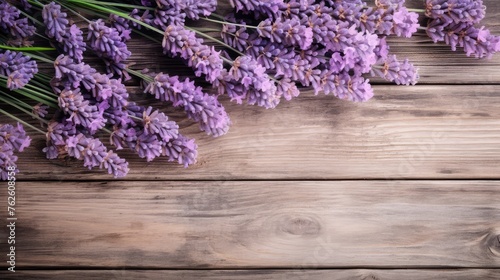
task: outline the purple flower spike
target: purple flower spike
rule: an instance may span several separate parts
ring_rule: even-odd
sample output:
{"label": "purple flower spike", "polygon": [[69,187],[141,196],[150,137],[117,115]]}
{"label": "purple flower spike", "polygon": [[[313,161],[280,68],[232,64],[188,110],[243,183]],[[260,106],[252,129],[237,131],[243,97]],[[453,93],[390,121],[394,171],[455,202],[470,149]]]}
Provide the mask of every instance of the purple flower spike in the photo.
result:
{"label": "purple flower spike", "polygon": [[418,21],[418,14],[413,12],[409,12],[405,7],[401,7],[395,12],[393,17],[394,25],[394,33],[398,36],[403,36],[407,38],[411,37],[417,30],[419,26]]}
{"label": "purple flower spike", "polygon": [[4,53],[0,52],[0,75],[7,76],[7,87],[12,90],[18,89],[24,87],[38,71],[37,63],[28,56],[24,56],[21,52],[14,52],[7,49]]}
{"label": "purple flower spike", "polygon": [[458,23],[462,22],[469,23],[478,23],[484,18],[485,14],[486,6],[484,5],[482,0],[426,0],[426,16],[433,19],[439,19],[447,23]]}
{"label": "purple flower spike", "polygon": [[182,135],[179,135],[179,137],[168,142],[163,145],[163,149],[162,154],[167,157],[169,161],[176,161],[185,167],[187,167],[192,164],[196,163],[197,153],[197,146],[194,141],[194,139],[189,139]]}
{"label": "purple flower spike", "polygon": [[42,15],[46,29],[46,33],[49,38],[55,38],[58,42],[62,42],[67,28],[69,24],[66,13],[61,11],[61,6],[53,2],[43,6]]}
{"label": "purple flower spike", "polygon": [[178,130],[179,128],[177,124],[173,121],[169,121],[167,116],[163,113],[156,110],[153,111],[153,107],[148,107],[143,114],[143,118],[144,132],[146,135],[151,134],[156,134],[160,136],[162,141],[167,142],[174,138],[177,138],[178,134]]}
{"label": "purple flower spike", "polygon": [[9,176],[8,173],[13,172],[18,173],[19,171],[17,168],[16,162],[18,159],[18,157],[14,155],[12,148],[9,144],[5,143],[4,144],[0,144],[0,180],[8,180]]}
{"label": "purple flower spike", "polygon": [[15,151],[21,152],[30,145],[31,139],[26,133],[22,125],[19,123],[15,126],[8,124],[4,124],[0,125],[0,180],[7,180],[12,171],[13,172],[17,173],[20,171],[17,168],[16,162],[18,158],[14,153]]}
{"label": "purple flower spike", "polygon": [[28,23],[28,19],[24,17],[25,18],[20,18],[21,12],[15,7],[11,5],[4,1],[0,5],[0,25],[1,29],[9,33],[15,38],[17,42],[23,43],[27,37],[33,36],[35,34],[36,28]]}
{"label": "purple flower spike", "polygon": [[220,56],[220,52],[216,52],[214,48],[203,44],[203,40],[196,37],[194,32],[190,31],[179,25],[170,25],[165,30],[164,36],[162,44],[165,53],[169,53],[174,56],[179,56],[187,61],[188,65],[195,69],[195,73],[198,77],[203,74],[208,82],[214,82],[220,77],[222,69],[223,62]]}
{"label": "purple flower spike", "polygon": [[71,89],[64,89],[60,94],[58,99],[60,108],[69,115],[67,120],[77,125],[81,125],[89,130],[91,134],[104,127],[106,121],[103,116],[103,111],[95,105],[90,105],[88,100],[85,100],[81,93],[79,89],[69,90]]}
{"label": "purple flower spike", "polygon": [[199,122],[201,131],[206,131],[208,135],[212,135],[217,137],[227,133],[230,125],[229,117],[223,106],[219,102],[216,97],[204,93],[200,87],[196,87],[192,81],[186,79],[182,82],[175,76],[169,76],[159,72],[155,77],[153,82],[147,84],[144,91],[153,95],[159,100],[172,102],[175,107],[179,106],[184,108],[189,118]]}
{"label": "purple flower spike", "polygon": [[29,146],[31,142],[31,138],[27,135],[22,125],[18,123],[14,126],[9,124],[5,124],[0,126],[0,144],[8,143],[16,151],[22,152],[25,148]]}
{"label": "purple flower spike", "polygon": [[102,19],[99,19],[90,23],[88,27],[89,28],[88,39],[90,43],[91,48],[100,56],[107,59],[111,60],[113,63],[118,64],[128,59],[131,54],[128,50],[126,45],[123,41],[119,31],[112,27],[107,27]]}
{"label": "purple flower spike", "polygon": [[380,64],[376,66],[372,69],[372,76],[379,76],[389,81],[394,82],[399,85],[415,85],[419,77],[417,70],[410,62],[406,59],[402,62],[397,59],[396,55],[389,55],[387,59]]}
{"label": "purple flower spike", "polygon": [[126,161],[120,158],[114,153],[112,151],[108,151],[101,141],[97,139],[87,137],[80,133],[74,136],[71,136],[66,139],[66,148],[69,156],[73,157],[80,160],[83,160],[84,166],[90,169],[94,167],[106,168],[109,174],[113,174],[115,178],[122,177],[126,175],[129,171],[128,164]]}

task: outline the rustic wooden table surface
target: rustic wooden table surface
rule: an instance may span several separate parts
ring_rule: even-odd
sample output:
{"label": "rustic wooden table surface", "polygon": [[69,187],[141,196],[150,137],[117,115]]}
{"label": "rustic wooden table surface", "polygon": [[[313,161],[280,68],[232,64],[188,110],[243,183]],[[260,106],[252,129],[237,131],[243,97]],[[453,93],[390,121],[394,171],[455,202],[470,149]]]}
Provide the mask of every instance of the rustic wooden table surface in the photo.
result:
{"label": "rustic wooden table surface", "polygon": [[[6,274],[7,263],[2,260],[0,279],[363,279],[500,279],[500,54],[489,60],[468,59],[462,51],[452,53],[447,46],[434,44],[421,31],[411,40],[391,40],[392,50],[401,57],[408,57],[420,68],[421,82],[413,87],[389,85],[378,82],[374,87],[377,95],[367,103],[348,103],[329,96],[315,96],[307,89],[293,102],[284,102],[274,110],[238,105],[222,100],[234,123],[227,135],[214,139],[199,131],[197,125],[182,118],[182,112],[163,107],[181,125],[183,133],[195,138],[199,146],[198,164],[186,169],[162,159],[147,163],[128,153],[131,171],[124,180],[114,180],[101,171],[88,171],[77,162],[47,161],[41,151],[45,139],[35,136],[30,148],[20,156],[17,189],[16,274]],[[160,56],[161,46],[133,43],[131,60],[139,67],[176,68],[175,62]],[[500,36],[500,9],[496,0],[485,0],[488,10],[484,24]],[[0,254],[5,261],[7,229],[2,225],[0,232]],[[138,100],[144,97],[133,84],[130,89]],[[419,7],[422,1],[407,1],[409,6]],[[5,223],[6,208],[1,206],[1,221]],[[0,201],[6,202],[6,191],[1,191]]]}

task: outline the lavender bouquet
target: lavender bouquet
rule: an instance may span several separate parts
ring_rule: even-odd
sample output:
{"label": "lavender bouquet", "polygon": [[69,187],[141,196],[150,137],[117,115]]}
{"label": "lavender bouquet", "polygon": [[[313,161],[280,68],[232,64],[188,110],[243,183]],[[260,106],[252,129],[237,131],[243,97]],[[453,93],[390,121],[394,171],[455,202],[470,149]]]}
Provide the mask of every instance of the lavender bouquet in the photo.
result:
{"label": "lavender bouquet", "polygon": [[[12,117],[16,125],[4,124],[0,130],[0,171],[4,180],[8,171],[15,169],[15,152],[23,150],[31,142],[22,125],[46,136],[45,154],[48,159],[72,157],[83,161],[84,167],[105,169],[116,177],[125,176],[129,170],[127,162],[112,150],[129,149],[148,161],[163,156],[186,167],[196,162],[197,148],[194,140],[179,133],[179,126],[156,107],[141,106],[130,100],[124,82],[134,76],[140,80],[145,92],[169,106],[178,107],[207,134],[217,137],[227,133],[231,122],[218,97],[225,94],[236,103],[275,108],[282,99],[290,100],[299,95],[301,88],[311,87],[315,93],[331,94],[338,98],[356,102],[368,101],[374,94],[368,77],[376,76],[401,85],[414,85],[418,79],[417,68],[406,59],[400,60],[390,50],[386,36],[410,37],[421,28],[436,42],[443,41],[455,49],[462,46],[467,54],[486,58],[500,49],[499,39],[484,28],[473,27],[485,16],[483,1],[427,0],[425,10],[406,9],[403,0],[379,0],[369,3],[359,0],[271,0],[267,1],[229,0],[232,11],[217,13],[217,0],[139,0],[117,1],[77,0],[32,0],[10,1],[1,0],[0,5],[0,101],[39,121],[42,127],[35,127],[17,114],[0,109],[0,113]],[[131,54],[126,43],[136,36],[161,45],[165,55],[183,60],[197,78],[203,80],[210,86],[198,86],[193,80],[146,69],[135,69],[127,62]],[[104,63],[103,72],[85,62],[87,56],[98,57]],[[429,19],[427,27],[419,26],[419,12]],[[38,64],[48,64],[50,71],[38,71]],[[103,141],[98,137],[107,134],[108,141]],[[200,28],[200,21],[207,25]]]}

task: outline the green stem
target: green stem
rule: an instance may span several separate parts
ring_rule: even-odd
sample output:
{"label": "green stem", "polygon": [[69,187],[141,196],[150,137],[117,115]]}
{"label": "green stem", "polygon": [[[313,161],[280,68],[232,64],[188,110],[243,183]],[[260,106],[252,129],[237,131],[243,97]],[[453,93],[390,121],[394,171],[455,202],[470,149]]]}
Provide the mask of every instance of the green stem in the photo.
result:
{"label": "green stem", "polygon": [[408,8],[406,9],[411,12],[422,13],[426,13],[426,10],[424,9]]}
{"label": "green stem", "polygon": [[185,28],[194,32],[200,36],[204,37],[214,42],[224,46],[235,52],[240,55],[245,55],[239,51],[235,49],[229,45],[213,37],[208,35],[193,28],[185,26]]}
{"label": "green stem", "polygon": [[36,0],[28,0],[29,3],[39,7],[42,8],[44,7],[44,5]]}
{"label": "green stem", "polygon": [[0,96],[0,101],[2,101],[16,108],[25,113],[38,120],[44,122],[42,123],[47,123],[49,122],[41,118],[37,115],[33,114],[33,112],[29,111],[17,104],[15,104],[22,101],[18,100],[17,101],[19,102],[15,102],[17,100],[14,100],[14,102],[10,101]]}
{"label": "green stem", "polygon": [[16,90],[15,92],[20,94],[24,96],[39,102],[49,106],[53,108],[59,108],[59,106],[51,100],[43,99],[37,96],[32,95],[32,94],[36,94],[36,92],[26,88],[22,89],[24,90]]}
{"label": "green stem", "polygon": [[129,73],[149,82],[152,82],[153,80],[153,78],[138,71],[127,68],[125,70]]}
{"label": "green stem", "polygon": [[39,129],[24,121],[9,113],[1,109],[0,108],[0,113],[1,113],[29,127],[43,134],[43,135],[47,134],[45,132]]}
{"label": "green stem", "polygon": [[13,47],[4,45],[0,45],[0,49],[4,49],[8,50],[19,51],[25,52],[26,51],[53,51],[57,49],[50,47]]}
{"label": "green stem", "polygon": [[248,28],[257,29],[259,28],[255,26],[251,26],[243,24],[239,24],[225,21],[221,21],[212,19],[205,17],[200,17],[200,19],[205,20],[211,22],[223,24],[227,24],[237,26]]}
{"label": "green stem", "polygon": [[73,3],[77,5],[84,6],[95,9],[95,10],[108,13],[114,14],[116,15],[135,22],[140,25],[151,30],[163,35],[165,33],[159,29],[149,25],[141,21],[129,16],[128,14],[112,9],[105,7],[100,6],[95,4],[80,0],[63,0],[66,2]]}
{"label": "green stem", "polygon": [[24,54],[40,61],[45,62],[51,64],[52,64],[55,62],[51,60],[31,53],[24,53]]}
{"label": "green stem", "polygon": [[107,6],[118,7],[122,7],[134,9],[147,10],[154,11],[155,9],[155,8],[129,4],[112,2],[105,2],[89,0],[86,0],[85,2],[94,4]]}

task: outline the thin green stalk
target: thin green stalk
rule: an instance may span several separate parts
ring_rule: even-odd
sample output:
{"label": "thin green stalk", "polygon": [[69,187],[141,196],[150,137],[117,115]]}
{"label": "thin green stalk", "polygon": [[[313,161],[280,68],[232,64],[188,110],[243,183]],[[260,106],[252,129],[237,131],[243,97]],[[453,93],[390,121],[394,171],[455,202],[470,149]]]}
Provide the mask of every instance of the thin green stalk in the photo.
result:
{"label": "thin green stalk", "polygon": [[38,26],[43,26],[43,23],[39,21],[38,20],[27,13],[21,10],[20,9],[21,14],[22,14],[26,17],[30,19],[30,20],[36,24],[40,25]]}
{"label": "thin green stalk", "polygon": [[10,105],[27,114],[36,119],[45,123],[48,123],[48,121],[43,119],[38,116],[34,114],[30,111],[25,109],[19,105],[14,102],[12,102],[0,96],[0,101],[2,101]]}
{"label": "thin green stalk", "polygon": [[57,49],[50,47],[13,47],[4,45],[0,45],[0,49],[4,49],[8,50],[25,52],[34,51],[53,51]]}
{"label": "thin green stalk", "polygon": [[127,68],[125,70],[129,73],[149,82],[152,82],[153,80],[153,78],[138,71]]}
{"label": "thin green stalk", "polygon": [[155,8],[129,4],[113,2],[105,2],[89,0],[86,0],[85,2],[94,4],[107,6],[118,7],[122,7],[134,9],[147,10],[154,11],[155,9]]}
{"label": "thin green stalk", "polygon": [[222,24],[227,24],[237,26],[248,28],[257,29],[259,28],[255,26],[253,26],[243,24],[239,24],[225,21],[221,21],[212,19],[205,17],[200,17],[200,19],[205,20],[211,22]]}
{"label": "thin green stalk", "polygon": [[47,134],[45,132],[24,121],[9,113],[1,109],[0,108],[0,113],[1,113],[23,124],[26,126],[31,128],[43,134],[43,135]]}
{"label": "thin green stalk", "polygon": [[24,96],[31,99],[46,105],[56,109],[60,107],[55,103],[51,102],[47,100],[42,99],[36,96],[34,96],[28,93],[30,91],[26,89],[22,89],[24,90],[16,90],[15,92]]}
{"label": "thin green stalk", "polygon": [[426,13],[426,10],[424,9],[408,8],[406,9],[411,12],[422,13]]}
{"label": "thin green stalk", "polygon": [[145,23],[132,17],[131,17],[127,14],[116,10],[105,7],[100,6],[95,4],[80,0],[64,0],[64,2],[73,3],[80,6],[87,6],[87,7],[95,9],[95,10],[110,13],[124,18],[135,22],[140,25],[144,26],[144,27],[163,35],[165,33],[159,29]]}
{"label": "thin green stalk", "polygon": [[[52,101],[56,100],[58,96],[52,92],[50,92],[44,89],[42,89],[36,86],[31,84],[31,83],[36,82],[31,79],[29,83],[24,86],[23,89],[34,93],[36,95],[42,98],[44,98],[48,101]],[[6,76],[4,76],[0,75],[0,80],[6,83],[8,79]],[[32,89],[36,89],[38,91],[30,90]]]}
{"label": "thin green stalk", "polygon": [[55,62],[51,60],[31,53],[24,53],[24,54],[40,61],[45,62],[51,64],[52,64]]}
{"label": "thin green stalk", "polygon": [[185,26],[185,28],[194,32],[199,35],[208,39],[216,43],[220,44],[242,56],[244,55],[244,54],[227,44],[217,39],[202,32],[200,32],[193,28]]}
{"label": "thin green stalk", "polygon": [[86,18],[79,13],[74,10],[68,6],[62,3],[59,3],[60,5],[71,12],[75,15],[77,16],[88,23],[91,23],[91,21]]}

